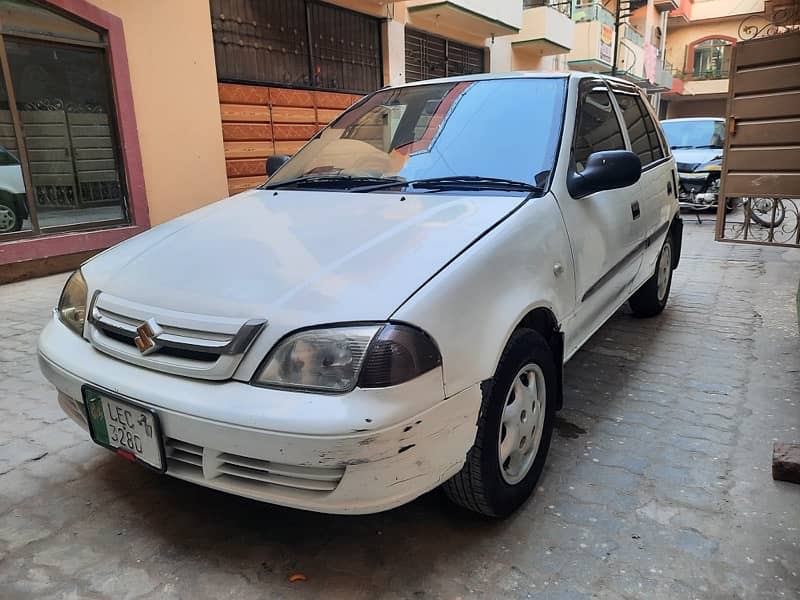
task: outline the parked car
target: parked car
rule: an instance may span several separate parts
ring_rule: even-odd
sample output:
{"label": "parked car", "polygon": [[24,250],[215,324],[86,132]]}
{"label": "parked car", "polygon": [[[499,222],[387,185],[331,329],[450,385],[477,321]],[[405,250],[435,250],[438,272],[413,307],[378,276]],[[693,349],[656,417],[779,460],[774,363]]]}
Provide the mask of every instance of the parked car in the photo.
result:
{"label": "parked car", "polygon": [[[587,74],[509,74],[449,78],[381,89],[356,103],[292,157],[271,157],[268,184],[165,223],[93,258],[70,277],[38,344],[41,370],[57,389],[60,406],[101,445],[162,473],[241,496],[292,507],[332,513],[369,513],[397,507],[440,485],[459,504],[486,515],[507,516],[529,497],[543,468],[562,395],[562,366],[627,300],[635,316],[650,317],[664,310],[681,247],[682,224],[675,195],[673,160],[647,102],[638,89],[624,81]],[[633,154],[630,130],[647,132]]]}
{"label": "parked car", "polygon": [[26,192],[20,162],[6,149],[0,146],[0,234],[19,231],[28,215],[26,200]]}
{"label": "parked car", "polygon": [[716,209],[719,195],[725,133],[725,118],[679,118],[660,121],[677,165],[679,180],[679,201],[682,208],[697,210]]}

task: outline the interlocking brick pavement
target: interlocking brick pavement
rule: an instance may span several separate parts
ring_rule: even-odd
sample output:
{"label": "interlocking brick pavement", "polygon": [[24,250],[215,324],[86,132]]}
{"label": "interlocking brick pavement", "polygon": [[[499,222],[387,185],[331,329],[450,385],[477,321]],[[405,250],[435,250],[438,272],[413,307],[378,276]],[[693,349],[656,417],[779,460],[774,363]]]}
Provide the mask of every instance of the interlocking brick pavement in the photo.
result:
{"label": "interlocking brick pavement", "polygon": [[[533,500],[503,523],[481,519],[453,507],[434,492],[405,507],[376,516],[342,517],[305,513],[231,497],[149,472],[96,447],[56,406],[54,390],[37,372],[35,338],[49,316],[66,277],[62,275],[0,287],[0,594],[0,598],[274,598],[293,597],[370,598],[660,598],[765,599],[800,598],[800,486],[771,480],[772,441],[800,441],[800,350],[794,296],[800,276],[800,251],[715,244],[711,224],[687,223],[684,254],[667,311],[655,320],[638,320],[621,310],[567,366],[565,409],[561,411],[548,465]],[[289,574],[305,573],[306,582],[288,583]]]}

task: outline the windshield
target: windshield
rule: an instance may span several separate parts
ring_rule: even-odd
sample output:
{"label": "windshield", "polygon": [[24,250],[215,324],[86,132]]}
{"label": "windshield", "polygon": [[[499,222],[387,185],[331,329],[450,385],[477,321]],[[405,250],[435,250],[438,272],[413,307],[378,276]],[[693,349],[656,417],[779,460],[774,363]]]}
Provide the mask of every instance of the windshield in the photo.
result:
{"label": "windshield", "polygon": [[379,91],[342,115],[301,150],[270,179],[267,187],[299,178],[364,178],[414,180],[458,176],[501,178],[539,185],[545,183],[554,164],[562,122],[566,84],[566,78],[509,79],[425,84]]}
{"label": "windshield", "polygon": [[723,148],[725,133],[725,121],[710,120],[682,121],[662,121],[662,127],[671,149],[700,148]]}

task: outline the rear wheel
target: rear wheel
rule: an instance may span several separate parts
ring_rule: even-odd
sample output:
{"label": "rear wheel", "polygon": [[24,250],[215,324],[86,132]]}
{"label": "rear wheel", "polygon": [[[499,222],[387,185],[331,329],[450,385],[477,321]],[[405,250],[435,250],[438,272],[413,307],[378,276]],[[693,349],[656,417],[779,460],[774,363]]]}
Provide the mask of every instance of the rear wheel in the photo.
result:
{"label": "rear wheel", "polygon": [[444,490],[450,499],[463,507],[488,516],[503,517],[513,512],[530,496],[541,474],[549,448],[553,428],[556,399],[556,368],[551,349],[541,335],[531,329],[520,329],[513,334],[498,365],[491,388],[484,396],[479,419],[476,440],[461,471],[444,484]]}
{"label": "rear wheel", "polygon": [[629,299],[629,304],[635,316],[640,317],[650,317],[660,314],[666,306],[671,287],[673,256],[673,243],[672,236],[668,234],[659,254],[654,275]]}

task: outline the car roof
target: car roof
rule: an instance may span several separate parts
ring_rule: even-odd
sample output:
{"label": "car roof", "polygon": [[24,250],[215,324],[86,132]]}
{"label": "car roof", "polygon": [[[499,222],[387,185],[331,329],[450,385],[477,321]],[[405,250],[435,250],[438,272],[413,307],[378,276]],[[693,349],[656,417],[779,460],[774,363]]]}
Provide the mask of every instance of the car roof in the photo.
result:
{"label": "car roof", "polygon": [[661,120],[662,123],[667,122],[685,122],[708,121],[715,121],[724,122],[725,120],[724,118],[716,117],[688,117],[686,118],[679,118],[665,119]]}
{"label": "car roof", "polygon": [[482,81],[513,79],[539,79],[570,78],[576,79],[585,78],[598,78],[629,85],[636,85],[621,78],[579,71],[542,72],[540,71],[510,71],[512,72],[494,73],[484,73],[431,79],[389,86],[382,89],[393,88],[399,88],[422,85],[459,82]]}

